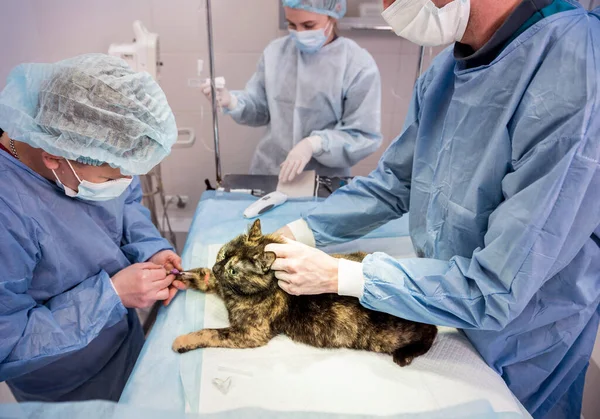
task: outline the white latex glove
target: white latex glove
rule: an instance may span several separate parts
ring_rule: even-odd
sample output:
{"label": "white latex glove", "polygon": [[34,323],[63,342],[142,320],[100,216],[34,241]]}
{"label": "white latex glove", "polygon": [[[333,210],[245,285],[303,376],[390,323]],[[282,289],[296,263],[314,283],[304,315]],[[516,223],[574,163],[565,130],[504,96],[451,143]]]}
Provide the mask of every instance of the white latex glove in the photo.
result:
{"label": "white latex glove", "polygon": [[318,136],[312,136],[304,139],[294,146],[288,154],[286,160],[281,165],[279,179],[283,182],[291,182],[297,175],[301,174],[304,169],[311,159],[314,154],[321,150],[322,146],[322,139]]}
{"label": "white latex glove", "polygon": [[[231,111],[235,109],[237,105],[237,98],[231,94],[226,88],[216,88],[217,96],[217,102],[220,107],[229,109]],[[202,91],[209,101],[212,101],[211,96],[211,89],[210,80],[206,80],[200,87]]]}
{"label": "white latex glove", "polygon": [[285,238],[285,244],[270,244],[265,247],[265,252],[274,252],[277,258],[271,267],[274,271],[280,287],[289,294],[296,295],[311,295],[338,292],[338,274],[339,260],[319,250]]}

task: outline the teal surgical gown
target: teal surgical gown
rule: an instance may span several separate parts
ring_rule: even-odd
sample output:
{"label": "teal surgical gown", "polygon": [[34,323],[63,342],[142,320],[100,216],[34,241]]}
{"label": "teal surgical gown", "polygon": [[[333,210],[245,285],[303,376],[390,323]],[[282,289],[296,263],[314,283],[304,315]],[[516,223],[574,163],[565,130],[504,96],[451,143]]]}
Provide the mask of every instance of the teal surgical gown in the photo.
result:
{"label": "teal surgical gown", "polygon": [[348,175],[352,166],[374,152],[381,145],[381,82],[379,72],[375,62],[368,52],[349,39],[340,37],[313,54],[300,53],[291,37],[287,36],[272,42],[265,50],[261,58],[256,72],[247,84],[245,91],[232,91],[239,101],[234,111],[226,111],[238,123],[251,126],[266,126],[266,133],[258,145],[251,164],[250,174],[277,175],[290,150],[304,138],[315,135],[322,138],[322,151],[314,155],[305,170],[316,170],[320,176],[341,176]]}
{"label": "teal surgical gown", "polygon": [[57,185],[34,172],[5,152],[0,150],[0,336],[0,381],[7,381],[18,401],[67,401],[91,399],[118,400],[144,342],[141,326],[134,311],[123,306],[111,283],[111,276],[134,263],[145,261],[159,251],[172,248],[159,234],[150,221],[147,210],[140,204],[142,193],[138,178],[119,199],[105,202],[89,202],[67,197]]}
{"label": "teal surgical gown", "polygon": [[365,258],[363,266],[365,284],[361,302],[364,306],[415,321],[460,328],[491,367],[501,375],[515,395],[536,418],[579,418],[584,377],[598,328],[600,296],[600,10],[589,12],[578,6],[573,10],[557,13],[538,22],[516,37],[491,64],[468,69],[454,59],[451,48],[440,54],[418,82],[402,134],[388,147],[375,171],[333,194],[324,204],[304,216],[319,246],[351,240],[409,211],[410,234],[419,258],[399,260],[378,252]]}

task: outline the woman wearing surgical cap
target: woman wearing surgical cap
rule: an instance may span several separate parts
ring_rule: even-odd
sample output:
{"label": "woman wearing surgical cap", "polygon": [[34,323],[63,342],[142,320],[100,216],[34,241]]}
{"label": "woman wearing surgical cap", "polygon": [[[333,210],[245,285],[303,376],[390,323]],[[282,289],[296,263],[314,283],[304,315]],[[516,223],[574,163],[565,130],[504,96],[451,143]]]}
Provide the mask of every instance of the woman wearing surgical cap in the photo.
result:
{"label": "woman wearing surgical cap", "polygon": [[176,124],[163,92],[147,73],[135,73],[120,59],[98,54],[80,56],[54,64],[24,64],[13,69],[0,96],[0,126],[4,131],[0,139],[0,264],[0,381],[6,381],[18,401],[69,401],[91,399],[118,400],[145,339],[134,309],[149,306],[158,300],[170,301],[180,284],[165,270],[180,267],[180,259],[151,223],[147,211],[141,204],[142,191],[136,175],[145,174],[169,154],[177,135]]}
{"label": "woman wearing surgical cap", "polygon": [[[290,181],[304,170],[316,170],[317,174],[325,176],[347,176],[352,166],[375,151],[381,144],[380,124],[381,88],[380,75],[373,58],[353,41],[336,35],[336,23],[346,12],[346,0],[282,0],[290,34],[274,41],[266,48],[258,64],[257,70],[243,91],[217,90],[218,103],[237,123],[252,126],[267,126],[267,132],[258,145],[251,164],[250,174],[278,175],[282,181]],[[203,86],[205,94],[210,98],[211,88],[208,83]]]}

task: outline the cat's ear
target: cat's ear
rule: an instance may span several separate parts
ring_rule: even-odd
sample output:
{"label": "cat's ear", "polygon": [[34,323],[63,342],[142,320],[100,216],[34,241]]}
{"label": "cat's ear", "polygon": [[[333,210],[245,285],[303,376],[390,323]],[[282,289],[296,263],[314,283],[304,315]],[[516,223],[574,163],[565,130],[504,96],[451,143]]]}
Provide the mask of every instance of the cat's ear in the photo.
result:
{"label": "cat's ear", "polygon": [[259,242],[262,238],[263,236],[261,230],[261,224],[259,219],[257,219],[252,225],[248,234],[248,241],[253,242]]}
{"label": "cat's ear", "polygon": [[272,264],[275,262],[276,258],[276,254],[273,252],[264,252],[260,254],[255,256],[255,258],[258,262],[264,273],[268,272],[271,268]]}

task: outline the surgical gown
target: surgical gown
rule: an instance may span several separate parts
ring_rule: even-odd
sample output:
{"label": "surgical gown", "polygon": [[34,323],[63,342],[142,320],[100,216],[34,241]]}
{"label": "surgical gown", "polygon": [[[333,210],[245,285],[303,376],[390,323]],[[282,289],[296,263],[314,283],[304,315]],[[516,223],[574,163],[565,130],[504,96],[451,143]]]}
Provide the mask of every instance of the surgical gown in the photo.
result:
{"label": "surgical gown", "polygon": [[340,37],[313,54],[300,53],[291,37],[287,36],[272,42],[265,50],[255,73],[248,83],[245,90],[231,92],[239,101],[234,111],[226,111],[238,123],[251,126],[267,126],[266,133],[256,149],[249,173],[276,175],[290,150],[304,138],[315,135],[322,137],[322,150],[314,156],[304,170],[315,170],[321,176],[344,176],[350,174],[350,167],[374,152],[381,145],[381,83],[378,68],[369,53],[351,40]]}
{"label": "surgical gown", "polygon": [[2,271],[0,278],[0,381],[7,381],[18,401],[64,401],[95,399],[118,400],[143,344],[144,336],[134,310],[124,308],[111,283],[110,277],[133,263],[145,261],[159,251],[173,248],[159,234],[150,221],[147,210],[140,204],[142,192],[138,178],[120,198],[105,202],[90,202],[69,198],[52,182],[42,177],[0,149],[0,264]]}
{"label": "surgical gown", "polygon": [[579,418],[584,378],[599,324],[600,283],[600,9],[589,13],[579,6],[574,10],[558,13],[535,24],[507,46],[491,64],[467,70],[454,59],[451,48],[439,55],[417,84],[403,132],[388,148],[375,171],[335,193],[321,206],[304,216],[319,246],[350,240],[408,212],[411,237],[419,259],[396,260],[380,252],[368,256],[363,263],[364,289],[360,302],[366,307],[416,321],[462,329],[489,365],[495,369],[534,417]]}

